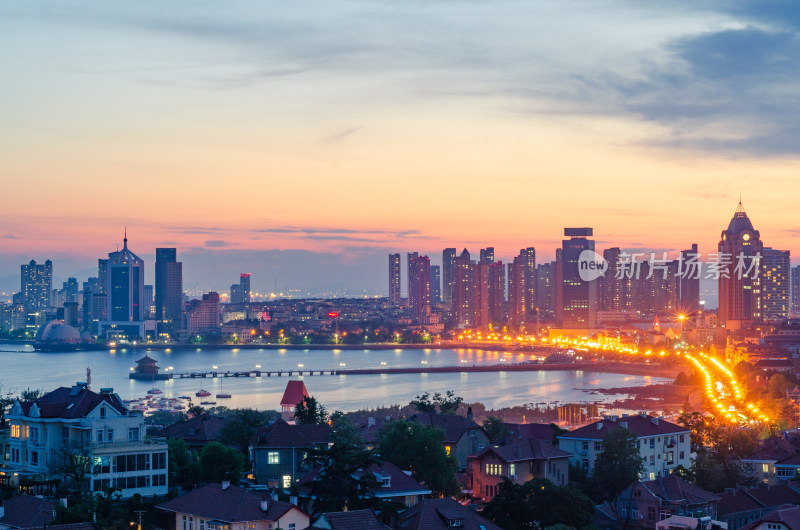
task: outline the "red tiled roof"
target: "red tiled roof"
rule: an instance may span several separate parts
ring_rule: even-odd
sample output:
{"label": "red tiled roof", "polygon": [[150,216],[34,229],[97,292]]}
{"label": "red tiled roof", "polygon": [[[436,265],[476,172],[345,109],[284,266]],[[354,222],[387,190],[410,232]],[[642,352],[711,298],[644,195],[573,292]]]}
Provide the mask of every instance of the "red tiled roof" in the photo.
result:
{"label": "red tiled roof", "polygon": [[[178,513],[184,513],[229,523],[263,521],[276,521],[292,508],[304,513],[295,506],[285,502],[272,500],[269,496],[239,487],[229,486],[224,490],[219,484],[211,484],[197,489],[177,498],[168,501],[157,506],[161,510]],[[268,500],[269,506],[266,514],[261,508],[262,500]]]}
{"label": "red tiled roof", "polygon": [[746,512],[761,509],[763,506],[742,490],[735,490],[732,492],[725,492],[718,495],[720,500],[717,506],[717,511],[718,515],[722,516],[735,513]]}
{"label": "red tiled roof", "polygon": [[4,525],[16,528],[27,528],[37,526],[42,526],[52,521],[54,516],[55,504],[53,500],[40,498],[28,495],[18,495],[2,501],[2,505],[5,511],[4,517],[0,520],[0,525]]}
{"label": "red tiled roof", "polygon": [[548,442],[531,438],[521,438],[514,436],[508,436],[503,441],[504,445],[487,447],[473,458],[480,460],[486,455],[491,453],[495,454],[504,461],[508,463],[535,460],[555,459],[562,458],[568,458],[572,455],[553,446]]}
{"label": "red tiled roof", "polygon": [[800,503],[800,493],[791,488],[788,484],[778,484],[767,487],[761,486],[745,490],[747,494],[753,498],[763,506],[769,507],[778,506],[784,504],[795,504]]}
{"label": "red tiled roof", "polygon": [[448,530],[453,527],[448,521],[459,521],[462,523],[457,527],[466,530],[502,530],[501,528],[481,516],[473,510],[460,504],[452,498],[439,498],[435,499],[426,499],[398,515],[396,529],[401,530]]}
{"label": "red tiled roof", "polygon": [[287,383],[286,388],[280,403],[283,406],[294,406],[302,402],[304,397],[309,397],[309,395],[303,381],[297,380],[292,380]]}
{"label": "red tiled roof", "polygon": [[523,438],[530,438],[547,441],[552,441],[554,436],[555,432],[551,424],[534,423],[518,424],[513,424],[507,423],[506,425],[511,433]]}
{"label": "red tiled roof", "polygon": [[83,387],[76,386],[71,388],[67,387],[61,387],[41,396],[37,401],[21,402],[20,404],[25,415],[29,415],[34,404],[39,408],[40,418],[56,418],[73,419],[85,417],[100,404],[104,402],[122,414],[127,414],[127,409],[117,395],[113,393],[96,393]]}
{"label": "red tiled roof", "polygon": [[279,419],[272,424],[259,432],[256,439],[256,447],[267,448],[291,448],[293,447],[310,448],[320,444],[325,444],[330,443],[330,426],[326,424],[298,425],[291,425],[284,421]]}
{"label": "red tiled roof", "polygon": [[194,444],[205,444],[218,439],[221,430],[225,424],[225,419],[221,417],[208,415],[204,413],[186,420],[180,421],[157,432],[154,436],[166,438],[178,438]]}
{"label": "red tiled roof", "polygon": [[365,509],[361,510],[354,510],[343,512],[331,512],[323,514],[321,518],[328,523],[328,526],[313,526],[308,528],[330,528],[330,530],[389,530],[390,527],[383,524],[372,510]]}
{"label": "red tiled roof", "polygon": [[[381,476],[389,476],[389,486],[381,487],[377,488],[373,493],[377,496],[388,496],[406,494],[413,492],[417,494],[430,494],[432,491],[421,484],[393,463],[389,462],[384,462],[379,464],[377,463],[371,465],[367,468],[366,473],[373,473],[379,481]],[[308,490],[310,487],[310,483],[316,479],[322,468],[317,467],[310,473],[301,478],[298,484],[301,490]],[[365,472],[360,472],[354,476],[360,477]]]}
{"label": "red tiled roof", "polygon": [[[669,422],[662,419],[638,415],[633,415],[619,418],[615,421],[611,419],[605,419],[593,422],[585,426],[563,434],[559,435],[559,438],[574,438],[581,439],[602,440],[607,432],[626,426],[638,437],[682,433],[690,433],[689,429]],[[598,428],[598,424],[602,424],[602,428]]]}
{"label": "red tiled roof", "polygon": [[718,500],[719,496],[704,490],[690,483],[675,475],[670,475],[654,480],[641,482],[641,485],[658,497],[666,501],[685,501],[690,504],[706,503]]}
{"label": "red tiled roof", "polygon": [[788,505],[780,508],[765,515],[759,519],[743,527],[741,530],[751,530],[759,526],[764,523],[779,523],[783,525],[782,528],[789,530],[800,530],[800,507]]}
{"label": "red tiled roof", "polygon": [[777,461],[793,455],[797,453],[797,448],[791,443],[785,440],[773,438],[762,443],[763,446],[747,457],[742,459],[744,461]]}
{"label": "red tiled roof", "polygon": [[454,415],[445,415],[432,412],[428,413],[419,413],[412,416],[410,420],[426,425],[430,425],[445,431],[445,443],[456,443],[463,435],[466,431],[475,429],[484,431],[482,427],[473,421],[462,416]]}

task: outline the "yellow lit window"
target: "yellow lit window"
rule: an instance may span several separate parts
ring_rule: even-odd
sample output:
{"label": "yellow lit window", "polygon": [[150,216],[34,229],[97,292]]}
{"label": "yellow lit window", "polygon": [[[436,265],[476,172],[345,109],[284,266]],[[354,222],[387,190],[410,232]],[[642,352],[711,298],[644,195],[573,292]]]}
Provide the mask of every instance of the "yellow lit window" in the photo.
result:
{"label": "yellow lit window", "polygon": [[451,454],[451,447],[449,446],[445,446],[446,454],[448,456],[452,455]]}
{"label": "yellow lit window", "polygon": [[20,426],[18,425],[11,425],[11,438],[15,438],[16,439],[20,438]]}

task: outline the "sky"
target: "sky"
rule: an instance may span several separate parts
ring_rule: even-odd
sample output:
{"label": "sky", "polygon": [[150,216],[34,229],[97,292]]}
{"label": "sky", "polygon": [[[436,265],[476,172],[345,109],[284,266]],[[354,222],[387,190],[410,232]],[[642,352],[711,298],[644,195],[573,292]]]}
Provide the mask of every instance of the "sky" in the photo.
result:
{"label": "sky", "polygon": [[5,2],[0,7],[0,261],[0,289],[15,289],[22,261],[54,259],[57,278],[92,275],[96,260],[117,248],[126,226],[132,250],[147,258],[160,246],[175,246],[185,264],[186,285],[221,289],[233,283],[240,272],[252,272],[254,289],[305,288],[386,292],[387,252],[421,251],[440,263],[442,247],[478,249],[492,244],[501,258],[512,257],[521,247],[536,246],[540,262],[552,258],[565,226],[593,226],[598,247],[679,250],[694,242],[711,252],[741,198],[764,243],[797,255],[800,139],[800,7],[793,2],[707,2],[447,0],[365,1],[102,2],[68,1]]}

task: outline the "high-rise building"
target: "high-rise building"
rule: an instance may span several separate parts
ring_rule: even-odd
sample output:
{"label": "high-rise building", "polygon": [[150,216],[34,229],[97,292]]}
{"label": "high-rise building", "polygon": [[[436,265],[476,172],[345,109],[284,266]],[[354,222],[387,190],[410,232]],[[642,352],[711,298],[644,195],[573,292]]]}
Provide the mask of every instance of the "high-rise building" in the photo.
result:
{"label": "high-rise building", "polygon": [[391,306],[399,307],[401,303],[401,278],[400,265],[401,257],[399,253],[392,254],[389,254],[389,302]]}
{"label": "high-rise building", "polygon": [[125,234],[123,249],[109,254],[107,262],[107,269],[105,291],[107,295],[107,318],[112,322],[140,322],[144,320],[144,261],[129,250],[127,245],[128,241]]}
{"label": "high-rise building", "polygon": [[239,282],[241,291],[242,301],[244,303],[251,303],[251,290],[250,273],[241,273]]}
{"label": "high-rise building", "polygon": [[155,319],[159,322],[160,330],[172,334],[182,327],[184,298],[182,279],[182,262],[177,262],[177,253],[175,248],[156,248],[155,276]]}
{"label": "high-rise building", "polygon": [[603,311],[609,311],[618,312],[623,310],[624,293],[622,280],[617,277],[617,270],[619,263],[619,256],[621,252],[619,247],[612,247],[603,251],[603,256],[608,264],[608,268],[605,274],[601,278],[601,295],[599,305]]}
{"label": "high-rise building", "polygon": [[495,262],[495,256],[494,247],[488,247],[480,250],[480,262],[490,264]]}
{"label": "high-rise building", "polygon": [[512,262],[507,265],[508,269],[508,323],[514,327],[522,327],[527,321],[527,295],[528,291],[526,283],[528,278],[526,261],[524,256],[520,255],[514,258]]}
{"label": "high-rise building", "polygon": [[523,259],[522,263],[524,267],[526,295],[525,293],[526,313],[527,322],[535,322],[537,317],[536,289],[537,285],[536,276],[536,257],[535,248],[529,247],[520,250],[520,255]]}
{"label": "high-rise building", "polygon": [[37,264],[34,259],[27,264],[21,265],[21,289],[22,303],[26,313],[31,313],[43,311],[48,308],[52,289],[52,261],[48,260],[41,264]]}
{"label": "high-rise building", "polygon": [[555,316],[554,301],[555,303],[555,262],[550,262],[537,265],[537,285],[536,294],[540,320],[552,321]]}
{"label": "high-rise building", "polygon": [[476,269],[475,262],[470,259],[470,254],[465,248],[462,253],[454,260],[453,288],[452,299],[454,320],[457,328],[469,328],[475,326],[475,314],[476,302],[475,285]]}
{"label": "high-rise building", "polygon": [[488,278],[488,288],[489,320],[496,324],[502,324],[505,320],[504,316],[505,288],[506,278],[504,265],[502,261],[497,261],[489,265]]}
{"label": "high-rise building", "polygon": [[700,308],[700,275],[699,271],[700,255],[698,250],[698,246],[695,242],[688,250],[681,251],[681,276],[679,282],[679,309],[681,314],[686,315],[690,315],[698,312]]}
{"label": "high-rise building", "polygon": [[187,307],[186,314],[187,329],[192,334],[215,333],[219,332],[220,326],[219,294],[215,292],[210,292],[203,295],[201,300],[192,300]]}
{"label": "high-rise building", "polygon": [[421,256],[416,252],[408,253],[407,259],[408,275],[408,302],[412,317],[420,324],[426,324],[431,307],[430,298],[430,286],[431,282],[430,271],[430,260],[428,256]]}
{"label": "high-rise building", "polygon": [[790,279],[791,268],[790,251],[777,250],[767,247],[762,250],[761,270],[762,312],[764,321],[778,321],[788,319],[790,315],[791,294]]}
{"label": "high-rise building", "polygon": [[474,326],[480,328],[490,325],[489,308],[489,271],[491,266],[490,262],[481,260],[475,265],[475,315]]}
{"label": "high-rise building", "polygon": [[102,294],[106,292],[106,290],[108,279],[108,259],[98,258],[98,284],[100,290],[98,294]]}
{"label": "high-rise building", "polygon": [[154,293],[154,285],[144,285],[144,296],[143,300],[144,308],[144,318],[147,320],[154,319],[155,312]]}
{"label": "high-rise building", "polygon": [[431,275],[431,301],[432,305],[437,305],[441,303],[441,267],[437,265],[430,265]]}
{"label": "high-rise building", "polygon": [[586,250],[595,251],[595,240],[589,239],[593,234],[593,228],[564,228],[564,235],[570,238],[562,241],[560,260],[560,281],[557,287],[560,293],[559,299],[560,303],[556,308],[556,318],[558,326],[568,328],[590,329],[595,327],[596,319],[598,280],[585,281],[580,278],[578,262],[581,253]]}
{"label": "high-rise building", "polygon": [[762,321],[761,294],[761,281],[758,262],[763,250],[759,232],[755,230],[740,201],[727,229],[722,231],[718,249],[720,261],[719,290],[719,300],[718,319],[720,324],[729,327],[728,322],[733,321],[741,323]]}
{"label": "high-rise building", "polygon": [[63,288],[64,302],[77,302],[79,289],[77,278],[71,277],[67,279],[67,281],[63,282]]}
{"label": "high-rise building", "polygon": [[241,285],[237,283],[230,286],[230,292],[229,303],[234,304],[243,304],[243,295]]}
{"label": "high-rise building", "polygon": [[795,318],[800,317],[800,265],[791,268],[791,297],[792,317]]}
{"label": "high-rise building", "polygon": [[455,273],[456,248],[446,248],[443,250],[442,273],[442,292],[443,302],[446,304],[452,304]]}

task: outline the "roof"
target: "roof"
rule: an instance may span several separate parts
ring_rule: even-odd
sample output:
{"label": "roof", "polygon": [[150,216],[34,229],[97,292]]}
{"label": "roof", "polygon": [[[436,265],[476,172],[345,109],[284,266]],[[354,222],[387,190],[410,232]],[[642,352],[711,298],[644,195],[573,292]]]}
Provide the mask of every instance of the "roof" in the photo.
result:
{"label": "roof", "polygon": [[797,453],[797,448],[791,443],[784,439],[773,439],[764,441],[761,448],[760,448],[750,455],[742,459],[742,461],[778,461],[793,455]]}
{"label": "roof", "polygon": [[463,435],[465,431],[472,430],[479,430],[484,431],[482,427],[473,421],[462,416],[454,415],[445,415],[433,412],[427,413],[419,413],[412,416],[410,420],[426,425],[430,425],[445,431],[445,443],[456,443]]}
{"label": "roof", "polygon": [[378,432],[383,427],[387,420],[386,418],[369,418],[366,423],[362,424],[360,427],[362,441],[366,443],[371,443],[376,441]]}
{"label": "roof", "polygon": [[182,439],[191,444],[205,444],[212,441],[216,441],[219,437],[219,434],[226,422],[224,417],[214,416],[203,413],[186,420],[180,421],[164,428],[156,433],[156,436],[166,438],[177,438]]}
{"label": "roof", "polygon": [[313,447],[320,444],[326,444],[331,442],[330,431],[330,426],[326,424],[295,425],[291,425],[280,419],[258,432],[257,438],[256,447],[271,448]]}
{"label": "roof", "polygon": [[41,526],[32,527],[25,530],[99,530],[97,524],[93,522],[80,522],[82,523],[60,524],[49,524]]}
{"label": "roof", "polygon": [[[257,492],[234,486],[229,486],[224,489],[218,484],[210,484],[168,501],[157,506],[158,509],[177,513],[184,513],[229,523],[261,521],[276,521],[291,509],[295,509],[303,513],[295,506],[289,503],[273,500],[262,492]],[[261,503],[265,499],[270,504],[266,513],[261,509]]]}
{"label": "roof", "polygon": [[507,423],[506,425],[511,433],[523,438],[530,438],[547,441],[552,441],[555,432],[551,424],[537,423],[529,423],[517,424]]}
{"label": "roof", "polygon": [[605,419],[591,423],[583,427],[565,433],[558,436],[559,439],[568,438],[602,440],[607,432],[626,426],[638,437],[662,435],[681,433],[690,433],[689,429],[658,418],[642,415],[622,416],[619,420]]}
{"label": "roof", "polygon": [[719,515],[724,515],[780,506],[784,504],[795,504],[800,503],[800,493],[793,489],[787,484],[778,484],[767,486],[763,485],[746,489],[738,489],[719,494],[720,500],[717,511]]}
{"label": "roof", "polygon": [[281,405],[294,406],[302,402],[304,398],[309,396],[303,381],[297,380],[292,380],[287,383],[286,388],[280,403]]}
{"label": "roof", "polygon": [[720,516],[737,513],[746,512],[754,510],[759,510],[764,507],[745,492],[737,489],[738,490],[728,491],[718,494],[720,500],[717,506],[717,514]]}
{"label": "roof", "polygon": [[495,454],[504,461],[508,463],[524,461],[569,458],[572,454],[557,448],[548,442],[531,438],[521,438],[514,436],[508,436],[503,441],[504,445],[488,447],[479,453],[473,458],[480,459],[491,453]]}
{"label": "roof", "polygon": [[736,234],[746,231],[754,231],[753,226],[746,213],[740,200],[738,204],[736,211],[729,224],[727,231]]}
{"label": "roof", "polygon": [[502,530],[501,528],[483,517],[473,510],[460,504],[452,498],[439,498],[435,499],[426,499],[398,515],[396,528],[404,530],[444,530],[454,527],[447,521],[456,520],[461,520],[462,524],[457,526],[465,530],[479,530],[483,528],[487,530]]}
{"label": "roof", "polygon": [[127,409],[118,396],[112,392],[103,392],[99,394],[87,389],[83,382],[72,387],[61,387],[41,396],[37,401],[20,402],[23,413],[28,417],[36,405],[40,418],[52,418],[75,419],[84,417],[99,405],[104,402],[121,414],[127,414]]}
{"label": "roof", "polygon": [[145,354],[145,356],[135,362],[138,364],[156,364],[157,362],[156,360],[152,358],[147,354]]}
{"label": "roof", "polygon": [[639,483],[654,495],[665,501],[672,502],[679,502],[684,501],[689,504],[703,504],[719,500],[719,496],[704,490],[690,483],[675,475],[671,475],[654,480]]}
{"label": "roof", "polygon": [[36,497],[28,495],[18,495],[2,501],[2,505],[5,512],[3,517],[0,521],[0,525],[9,526],[15,528],[27,528],[37,526],[42,526],[52,521],[54,516],[55,504],[53,500]]}
{"label": "roof", "polygon": [[782,523],[787,530],[800,530],[800,507],[796,506],[783,506],[771,512],[743,527],[742,530],[751,530],[759,526],[764,523]]}
{"label": "roof", "polygon": [[[373,473],[378,480],[389,477],[389,485],[380,487],[374,491],[375,495],[380,497],[389,496],[397,496],[405,494],[430,494],[431,490],[421,484],[407,473],[391,462],[385,462],[370,465],[366,470],[354,475],[359,477],[367,473]],[[299,480],[298,484],[301,489],[308,490],[309,484],[315,480],[321,471],[321,467],[317,467],[310,473],[306,475]]]}
{"label": "roof", "polygon": [[364,509],[362,510],[354,510],[343,512],[331,512],[323,514],[319,520],[311,528],[328,528],[332,530],[387,530],[391,528],[383,524],[372,510]]}

